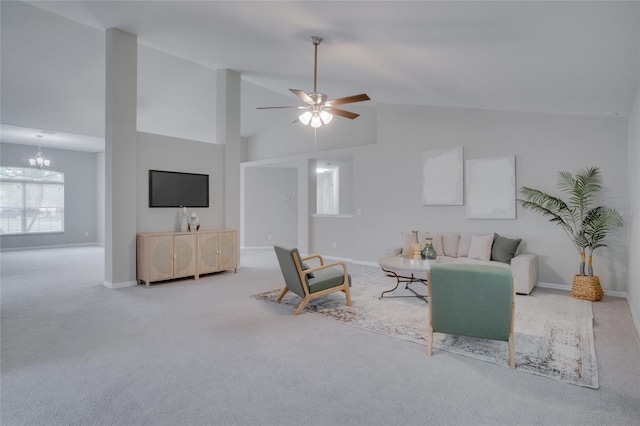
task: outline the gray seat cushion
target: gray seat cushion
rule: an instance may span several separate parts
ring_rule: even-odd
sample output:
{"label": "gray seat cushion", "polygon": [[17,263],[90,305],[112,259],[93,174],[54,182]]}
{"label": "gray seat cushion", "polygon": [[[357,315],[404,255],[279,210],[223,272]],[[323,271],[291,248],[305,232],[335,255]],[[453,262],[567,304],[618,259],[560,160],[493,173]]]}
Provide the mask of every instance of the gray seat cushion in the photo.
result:
{"label": "gray seat cushion", "polygon": [[[320,270],[314,272],[314,278],[308,278],[309,289],[310,293],[318,292],[330,288],[338,286],[343,284],[343,278],[344,276],[342,267],[334,267]],[[348,274],[349,286],[351,286],[351,276]]]}

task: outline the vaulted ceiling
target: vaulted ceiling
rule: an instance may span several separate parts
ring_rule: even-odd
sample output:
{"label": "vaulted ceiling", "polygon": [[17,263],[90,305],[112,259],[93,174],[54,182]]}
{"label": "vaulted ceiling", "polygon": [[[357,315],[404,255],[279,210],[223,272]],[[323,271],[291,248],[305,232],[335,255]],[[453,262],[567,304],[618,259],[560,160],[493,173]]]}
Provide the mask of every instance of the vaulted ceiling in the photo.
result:
{"label": "vaulted ceiling", "polygon": [[585,115],[628,115],[640,80],[640,2],[559,2],[345,1],[250,2],[193,1],[1,1],[1,95],[3,142],[35,143],[35,131],[46,129],[59,132],[49,140],[88,136],[84,149],[98,152],[104,133],[104,31],[113,27],[137,35],[139,44],[138,130],[215,143],[215,69],[232,69],[242,74],[242,134],[247,137],[274,123],[290,123],[293,110],[256,111],[256,106],[300,104],[288,91],[289,87],[309,91],[313,88],[313,47],[309,38],[315,34],[326,39],[319,47],[318,89],[333,98],[365,92],[373,99],[363,106],[385,103],[428,105]]}

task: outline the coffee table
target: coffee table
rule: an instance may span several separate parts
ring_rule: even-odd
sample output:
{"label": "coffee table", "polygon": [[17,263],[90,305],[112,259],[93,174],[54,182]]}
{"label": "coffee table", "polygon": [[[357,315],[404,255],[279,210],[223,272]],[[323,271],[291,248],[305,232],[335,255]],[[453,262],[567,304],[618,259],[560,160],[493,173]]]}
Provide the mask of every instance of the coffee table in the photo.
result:
{"label": "coffee table", "polygon": [[403,256],[389,256],[381,258],[378,262],[383,271],[389,275],[395,277],[397,282],[394,288],[382,292],[379,299],[384,298],[386,293],[390,293],[396,290],[401,283],[406,283],[405,288],[411,291],[415,295],[403,296],[386,296],[387,298],[398,297],[417,297],[426,301],[427,296],[417,292],[409,286],[412,283],[417,282],[428,286],[427,277],[427,272],[430,268],[430,262],[435,262],[428,260],[414,260],[408,259]]}

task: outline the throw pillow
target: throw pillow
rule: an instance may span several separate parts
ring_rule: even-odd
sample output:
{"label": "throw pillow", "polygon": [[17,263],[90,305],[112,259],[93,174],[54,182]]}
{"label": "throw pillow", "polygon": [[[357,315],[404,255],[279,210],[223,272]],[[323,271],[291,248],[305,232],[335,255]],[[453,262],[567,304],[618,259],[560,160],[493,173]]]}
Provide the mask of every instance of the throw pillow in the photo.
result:
{"label": "throw pillow", "polygon": [[499,262],[506,263],[510,264],[512,259],[515,255],[520,244],[522,240],[520,239],[510,239],[494,233],[493,245],[491,251],[491,259]]}
{"label": "throw pillow", "polygon": [[514,257],[515,257],[522,253],[522,251],[525,247],[525,245],[524,241],[517,236],[508,234],[504,234],[500,236],[508,239],[517,240],[519,239],[521,242],[517,247]]}
{"label": "throw pillow", "polygon": [[[303,270],[311,269],[309,265],[305,262],[302,263]],[[309,273],[305,275],[309,278],[313,278],[316,276],[312,273]]]}
{"label": "throw pillow", "polygon": [[423,248],[425,244],[425,238],[431,238],[433,246],[438,256],[444,256],[443,243],[443,238],[442,234],[439,234],[424,232],[419,233],[420,239],[421,248]]}
{"label": "throw pillow", "polygon": [[460,238],[459,245],[458,243],[457,257],[468,257],[471,241],[472,234],[470,233],[463,233]]}
{"label": "throw pillow", "polygon": [[460,238],[460,234],[448,233],[450,234],[443,234],[442,239],[443,237],[443,251],[445,256],[453,257],[457,257],[458,249]]}
{"label": "throw pillow", "polygon": [[489,261],[491,258],[491,250],[493,242],[493,235],[489,234],[490,235],[472,235],[468,258],[478,259],[480,260]]}

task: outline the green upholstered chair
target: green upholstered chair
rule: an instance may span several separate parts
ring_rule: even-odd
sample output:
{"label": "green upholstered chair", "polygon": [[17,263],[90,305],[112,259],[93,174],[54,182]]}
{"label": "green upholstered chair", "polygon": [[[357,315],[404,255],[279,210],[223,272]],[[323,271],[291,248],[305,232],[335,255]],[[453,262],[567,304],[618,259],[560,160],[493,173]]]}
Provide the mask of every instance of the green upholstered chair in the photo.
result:
{"label": "green upholstered chair", "polygon": [[515,368],[514,344],[513,340],[515,300],[515,294],[511,270],[494,266],[478,265],[456,265],[434,264],[428,273],[429,314],[427,354],[431,356],[434,332],[504,341],[508,342],[510,368]]}
{"label": "green upholstered chair", "polygon": [[[289,290],[304,299],[293,314],[298,315],[310,301],[334,292],[341,291],[345,293],[347,306],[351,306],[351,298],[349,288],[351,284],[351,278],[347,271],[346,263],[342,262],[325,263],[321,255],[311,255],[302,259],[296,247],[292,249],[278,246],[274,247],[286,285],[277,300],[279,303]],[[318,266],[313,267],[302,263],[315,259],[314,264],[319,262]]]}

